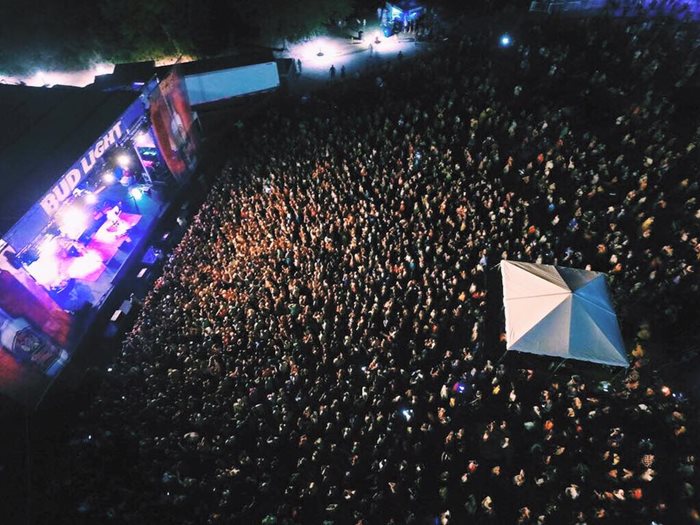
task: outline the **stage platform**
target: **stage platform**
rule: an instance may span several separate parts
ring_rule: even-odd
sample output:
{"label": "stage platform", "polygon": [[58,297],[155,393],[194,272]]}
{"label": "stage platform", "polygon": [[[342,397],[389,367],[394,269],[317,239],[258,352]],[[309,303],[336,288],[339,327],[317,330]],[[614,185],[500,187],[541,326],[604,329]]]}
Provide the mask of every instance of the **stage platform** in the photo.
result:
{"label": "stage platform", "polygon": [[[6,310],[10,309],[14,315],[30,319],[46,332],[55,326],[51,336],[64,348],[73,350],[80,344],[112,293],[122,283],[126,274],[141,261],[156,228],[160,226],[161,219],[170,209],[173,195],[152,190],[135,199],[124,186],[114,185],[100,195],[100,202],[121,203],[120,220],[116,223],[106,220],[88,225],[84,234],[75,243],[79,246],[73,254],[48,250],[34,262],[25,266],[29,273],[16,273],[18,294],[25,289],[32,290],[32,308],[22,310],[22,305],[31,301],[22,301],[20,295],[13,305],[2,305]],[[26,406],[36,406],[48,387],[69,359],[69,354],[57,347],[50,347],[62,356],[48,369],[39,365],[26,366],[10,353],[0,350],[0,380],[6,393]],[[0,268],[5,276],[14,270],[2,256]],[[64,287],[54,288],[49,285],[66,280]],[[58,322],[65,317],[65,322]]]}
{"label": "stage platform", "polygon": [[124,187],[117,184],[106,189],[100,196],[100,201],[119,206],[120,212],[117,216],[92,221],[77,240],[57,246],[58,240],[42,252],[37,260],[26,267],[29,272],[63,310],[76,313],[88,307],[99,308],[114,286],[133,253],[144,247],[150,233],[168,207],[166,198],[159,192],[152,189],[136,198]]}

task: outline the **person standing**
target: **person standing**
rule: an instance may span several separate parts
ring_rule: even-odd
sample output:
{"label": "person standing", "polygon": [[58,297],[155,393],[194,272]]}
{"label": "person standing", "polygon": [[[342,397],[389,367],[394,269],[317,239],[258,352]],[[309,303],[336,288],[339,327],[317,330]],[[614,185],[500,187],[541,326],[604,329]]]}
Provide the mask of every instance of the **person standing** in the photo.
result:
{"label": "person standing", "polygon": [[335,79],[336,71],[336,69],[334,65],[333,64],[330,68],[330,79],[333,80]]}
{"label": "person standing", "polygon": [[344,79],[346,75],[346,70],[345,65],[343,65],[341,66],[340,75],[341,79]]}
{"label": "person standing", "polygon": [[297,59],[296,62],[297,67],[297,71],[298,75],[301,75],[302,73],[302,61],[299,59]]}

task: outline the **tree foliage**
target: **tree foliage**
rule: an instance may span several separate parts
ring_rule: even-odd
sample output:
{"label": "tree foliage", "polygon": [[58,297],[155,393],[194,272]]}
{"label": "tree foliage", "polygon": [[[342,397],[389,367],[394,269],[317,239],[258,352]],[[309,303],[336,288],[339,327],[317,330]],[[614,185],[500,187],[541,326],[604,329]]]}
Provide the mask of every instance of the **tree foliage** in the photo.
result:
{"label": "tree foliage", "polygon": [[313,33],[331,20],[346,17],[352,12],[354,0],[305,0],[298,2],[287,0],[102,0],[95,2],[88,0],[72,0],[68,2],[53,0],[1,0],[3,5],[0,20],[0,74],[28,74],[39,69],[69,69],[82,67],[99,60],[114,62],[134,61],[186,54],[206,56],[225,52],[236,45],[278,45],[285,40],[294,40]]}
{"label": "tree foliage", "polygon": [[271,41],[284,39],[295,40],[311,34],[322,26],[326,22],[346,17],[352,12],[353,8],[351,0],[305,0],[301,2],[291,2],[287,0],[262,0],[254,2],[236,0],[232,3],[239,4],[242,17],[251,21],[251,27],[259,32],[258,37]]}
{"label": "tree foliage", "polygon": [[0,73],[30,73],[36,69],[60,66],[67,68],[79,67],[94,60],[100,49],[94,32],[84,29],[90,20],[90,11],[94,9],[88,0],[73,0],[70,9],[62,9],[62,2],[53,2],[49,0],[3,0],[0,19]]}

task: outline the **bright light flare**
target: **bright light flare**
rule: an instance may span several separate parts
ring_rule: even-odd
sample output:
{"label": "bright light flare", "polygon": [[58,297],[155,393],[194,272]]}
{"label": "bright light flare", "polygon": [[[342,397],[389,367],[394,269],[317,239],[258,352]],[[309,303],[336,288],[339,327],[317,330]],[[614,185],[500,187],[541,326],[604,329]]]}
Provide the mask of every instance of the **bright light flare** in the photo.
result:
{"label": "bright light flare", "polygon": [[13,84],[23,83],[26,85],[35,87],[61,85],[65,85],[79,87],[83,87],[93,83],[95,76],[113,73],[114,65],[109,63],[95,63],[89,68],[72,71],[37,71],[31,75],[19,76],[2,76],[0,80],[6,83]]}
{"label": "bright light flare", "polygon": [[197,59],[195,56],[187,55],[180,55],[176,56],[169,56],[163,57],[156,59],[155,63],[156,67],[167,66],[172,65],[177,63],[181,64],[193,61]]}
{"label": "bright light flare", "polygon": [[72,278],[80,279],[90,275],[99,270],[103,264],[103,262],[99,254],[92,250],[90,250],[78,257],[72,258],[67,269],[67,274]]}
{"label": "bright light flare", "polygon": [[56,253],[58,249],[56,238],[52,236],[48,236],[50,237],[45,238],[39,246],[38,249],[39,252],[42,257],[52,255]]}
{"label": "bright light flare", "polygon": [[89,218],[87,214],[81,209],[75,206],[70,206],[60,214],[58,221],[59,226],[64,235],[72,239],[77,239],[84,232],[87,227]]}
{"label": "bright light flare", "polygon": [[512,40],[510,36],[506,33],[507,34],[504,34],[500,37],[499,42],[501,47],[508,47],[512,44]]}
{"label": "bright light flare", "polygon": [[98,200],[96,195],[94,193],[88,192],[85,195],[85,202],[88,204],[92,205],[96,204]]}
{"label": "bright light flare", "polygon": [[292,45],[289,51],[291,56],[297,58],[301,59],[303,68],[328,68],[335,64],[339,69],[340,65],[335,63],[341,55],[342,49],[338,41],[328,37],[322,36],[307,41],[302,43]]}
{"label": "bright light flare", "polygon": [[105,183],[110,184],[114,184],[112,183],[116,182],[116,177],[113,171],[110,170],[105,172],[102,176],[102,179]]}
{"label": "bright light flare", "polygon": [[128,154],[122,153],[123,154],[119,154],[116,158],[116,161],[119,166],[123,168],[127,168],[130,166],[131,160]]}
{"label": "bright light flare", "polygon": [[372,40],[373,49],[375,54],[382,55],[398,54],[399,51],[406,51],[409,47],[408,43],[399,41],[398,35],[394,35],[390,37],[380,39],[380,43],[377,44]]}
{"label": "bright light flare", "polygon": [[143,192],[140,188],[136,187],[134,187],[129,190],[129,194],[136,200],[140,200],[143,196]]}
{"label": "bright light flare", "polygon": [[30,77],[34,84],[34,85],[38,86],[42,86],[50,83],[48,81],[48,76],[45,72],[41,71],[37,71],[32,77]]}
{"label": "bright light flare", "polygon": [[140,148],[145,148],[154,147],[154,144],[150,134],[144,131],[139,131],[134,138],[134,145]]}
{"label": "bright light flare", "polygon": [[94,66],[94,71],[96,75],[101,75],[112,74],[114,70],[114,66],[113,64],[105,63],[99,63]]}

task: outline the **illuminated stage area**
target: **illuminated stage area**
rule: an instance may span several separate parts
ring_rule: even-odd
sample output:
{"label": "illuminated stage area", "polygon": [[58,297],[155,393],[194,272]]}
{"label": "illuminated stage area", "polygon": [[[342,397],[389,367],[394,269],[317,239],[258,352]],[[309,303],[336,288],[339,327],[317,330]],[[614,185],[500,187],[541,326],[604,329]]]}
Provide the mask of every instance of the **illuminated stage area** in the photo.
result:
{"label": "illuminated stage area", "polygon": [[[193,118],[182,79],[175,71],[161,80],[154,78],[138,92],[103,93],[91,91],[0,86],[0,112],[19,124],[16,135],[0,138],[0,164],[2,171],[0,203],[5,213],[0,223],[3,234],[0,244],[0,391],[28,406],[35,406],[54,378],[66,364],[109,297],[144,248],[157,225],[194,170],[197,159]],[[9,224],[6,217],[20,217]]]}
{"label": "illuminated stage area", "polygon": [[62,309],[76,312],[87,304],[94,306],[99,305],[111,289],[121,270],[133,251],[142,245],[147,233],[166,208],[167,202],[158,192],[146,186],[135,186],[130,189],[117,184],[102,191],[99,202],[84,209],[77,206],[67,214],[65,230],[49,233],[41,240],[36,252],[37,258],[26,266],[28,272],[49,294]]}
{"label": "illuminated stage area", "polygon": [[52,218],[41,232],[16,253],[13,257],[62,309],[73,313],[88,307],[98,307],[113,287],[121,269],[134,251],[141,246],[147,233],[167,206],[167,188],[175,183],[169,174],[147,129],[139,124],[131,138],[118,144],[102,156],[100,165],[91,175],[77,185],[63,202],[57,203],[58,199],[52,192],[41,203],[51,211]]}

